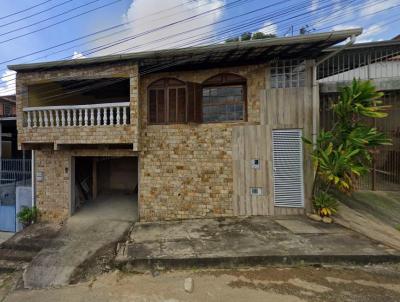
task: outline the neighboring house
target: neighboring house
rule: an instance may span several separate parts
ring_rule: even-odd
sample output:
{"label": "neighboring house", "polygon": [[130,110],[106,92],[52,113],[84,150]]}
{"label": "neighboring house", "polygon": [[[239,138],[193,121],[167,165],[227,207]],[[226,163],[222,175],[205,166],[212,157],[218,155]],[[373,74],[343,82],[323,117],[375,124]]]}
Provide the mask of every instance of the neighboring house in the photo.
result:
{"label": "neighboring house", "polygon": [[0,152],[0,159],[6,159],[13,158],[13,154],[14,155],[18,153],[17,148],[17,142],[16,119],[16,104],[15,106],[16,99],[15,95],[8,95],[6,96],[0,96],[0,143],[1,147]]}
{"label": "neighboring house", "polygon": [[302,142],[302,135],[310,138],[318,131],[319,99],[315,61],[323,50],[361,32],[359,29],[244,42],[237,42],[182,49],[165,50],[64,61],[8,66],[17,72],[17,120],[19,148],[35,151],[35,189],[36,203],[45,219],[60,220],[72,215],[81,201],[79,194],[93,198],[107,191],[119,190],[138,191],[139,219],[143,221],[253,215],[279,215],[302,214],[311,208],[310,200],[313,170],[311,159]]}
{"label": "neighboring house", "polygon": [[[320,94],[321,122],[321,127],[329,127],[333,120],[331,105],[333,101],[337,100],[340,88],[350,83],[354,78],[372,81],[378,90],[384,92],[384,103],[391,106],[389,110],[389,116],[384,119],[378,119],[373,122],[379,130],[383,132],[392,139],[392,145],[381,147],[375,154],[372,171],[367,176],[362,178],[359,185],[361,189],[386,190],[400,190],[400,68],[400,41],[398,37],[392,40],[366,43],[356,44],[347,48],[318,66],[318,78]],[[323,51],[327,54],[334,52],[338,47],[333,47]]]}

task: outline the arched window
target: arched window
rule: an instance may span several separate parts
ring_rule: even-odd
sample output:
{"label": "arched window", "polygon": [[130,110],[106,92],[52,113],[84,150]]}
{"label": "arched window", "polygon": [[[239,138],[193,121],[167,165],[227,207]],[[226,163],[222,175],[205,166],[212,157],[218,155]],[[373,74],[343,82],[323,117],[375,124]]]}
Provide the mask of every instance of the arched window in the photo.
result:
{"label": "arched window", "polygon": [[186,83],[172,78],[164,78],[150,84],[148,88],[148,115],[149,123],[154,124],[183,123],[187,122],[187,87]]}
{"label": "arched window", "polygon": [[245,120],[246,116],[246,79],[236,74],[224,73],[212,77],[203,82],[202,96],[202,120],[205,122],[212,122],[235,121]]}

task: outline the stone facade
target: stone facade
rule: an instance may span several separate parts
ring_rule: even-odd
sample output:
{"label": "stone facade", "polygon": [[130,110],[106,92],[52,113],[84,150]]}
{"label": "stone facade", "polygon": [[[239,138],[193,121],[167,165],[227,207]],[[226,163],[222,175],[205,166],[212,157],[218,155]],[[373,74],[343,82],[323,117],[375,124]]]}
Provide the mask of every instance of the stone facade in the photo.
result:
{"label": "stone facade", "polygon": [[70,214],[71,171],[73,171],[71,158],[74,156],[95,156],[110,157],[133,156],[138,155],[134,152],[129,150],[91,150],[87,149],[65,150],[41,149],[35,151],[35,172],[42,175],[42,179],[36,181],[36,202],[40,212],[42,221],[61,221],[67,218]]}
{"label": "stone facade", "polygon": [[[255,124],[259,123],[260,115],[260,91],[265,88],[265,65],[250,66],[230,68],[153,74],[141,77],[140,93],[141,107],[141,135],[139,200],[140,218],[143,221],[168,220],[209,217],[233,216],[232,202],[233,184],[232,157],[232,128],[238,125],[251,123]],[[247,79],[247,123],[223,123],[172,125],[147,125],[147,88],[150,83],[164,77],[170,77],[185,81],[201,83],[207,79],[222,72],[229,72],[239,74]]]}
{"label": "stone facade", "polygon": [[[139,118],[138,99],[138,82],[139,78],[137,65],[126,63],[119,63],[117,64],[107,64],[94,67],[81,67],[56,69],[30,72],[19,72],[17,75],[16,87],[17,97],[17,117],[18,143],[20,147],[25,144],[32,143],[51,143],[56,146],[59,144],[112,144],[129,143],[133,144],[133,150],[138,150],[139,125],[138,122]],[[30,128],[24,127],[24,120],[23,107],[28,107],[28,86],[34,84],[44,83],[57,80],[113,78],[124,77],[130,78],[130,111],[131,121],[130,125],[122,125],[86,127],[66,127],[58,128],[54,127]]]}
{"label": "stone facade", "polygon": [[[266,65],[257,65],[227,68],[147,74],[140,77],[140,87],[137,66],[125,62],[111,65],[62,69],[47,71],[17,73],[17,101],[19,145],[34,148],[40,143],[46,143],[47,149],[36,149],[36,172],[43,172],[43,180],[36,183],[36,200],[45,220],[59,221],[66,218],[70,213],[71,156],[139,156],[139,215],[141,221],[169,220],[208,217],[233,216],[232,202],[233,186],[232,155],[232,128],[238,125],[260,123],[260,91],[265,89]],[[130,76],[131,80],[131,125],[125,126],[76,127],[29,129],[23,126],[22,108],[28,105],[27,88],[29,84],[52,80],[108,77]],[[184,81],[201,83],[207,79],[222,72],[229,72],[239,74],[247,79],[247,122],[173,125],[147,125],[147,88],[150,83],[160,78],[171,77]],[[82,149],[82,144],[133,144],[133,150],[100,150]],[[69,150],[56,150],[58,145],[70,145]],[[74,145],[80,145],[78,150],[74,149]],[[48,144],[54,144],[54,148],[50,148]]]}

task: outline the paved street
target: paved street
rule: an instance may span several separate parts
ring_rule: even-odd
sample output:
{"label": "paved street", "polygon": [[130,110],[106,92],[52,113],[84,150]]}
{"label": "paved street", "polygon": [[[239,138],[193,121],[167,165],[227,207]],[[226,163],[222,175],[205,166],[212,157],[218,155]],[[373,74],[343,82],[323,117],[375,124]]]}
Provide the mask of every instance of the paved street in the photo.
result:
{"label": "paved street", "polygon": [[[207,270],[163,272],[154,276],[150,274],[132,274],[115,271],[88,282],[56,289],[38,290],[18,290],[5,299],[6,302],[47,302],[60,301],[60,296],[64,302],[81,301],[89,302],[122,301],[141,301],[151,302],[166,301],[170,302],[187,301],[228,301],[299,302],[303,301],[318,302],[340,302],[389,302],[400,301],[400,265],[389,265],[387,266],[359,267],[326,267],[268,268],[233,270]],[[190,276],[194,281],[193,293],[189,293],[184,290],[184,280]]]}

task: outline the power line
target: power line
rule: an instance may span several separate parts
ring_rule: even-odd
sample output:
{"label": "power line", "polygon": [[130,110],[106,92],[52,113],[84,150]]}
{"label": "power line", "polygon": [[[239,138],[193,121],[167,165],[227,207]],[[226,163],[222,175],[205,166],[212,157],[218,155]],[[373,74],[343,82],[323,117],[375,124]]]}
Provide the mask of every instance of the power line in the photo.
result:
{"label": "power line", "polygon": [[55,8],[59,7],[75,0],[68,0],[63,2],[62,2],[58,4],[43,10],[22,18],[15,20],[12,21],[7,23],[1,24],[0,27],[3,27],[16,23],[30,18],[41,14],[45,12],[47,12]]}
{"label": "power line", "polygon": [[35,5],[19,11],[12,13],[11,14],[0,17],[0,20],[16,15],[27,11],[37,7],[45,4],[54,0],[47,0],[45,1]]}
{"label": "power line", "polygon": [[[295,6],[294,5],[293,10],[299,8]],[[293,16],[295,17],[288,18],[291,19],[296,17],[298,16]],[[92,52],[95,52],[100,51],[98,50],[94,51]],[[265,21],[263,18],[261,21]],[[197,28],[198,29],[194,29],[194,31],[199,29]],[[284,11],[287,13],[287,10]],[[323,8],[325,7],[321,7],[321,9]],[[283,13],[279,14],[282,15],[282,14]],[[304,12],[303,14],[305,14]],[[237,15],[236,17],[238,17]],[[285,21],[284,19],[283,21]]]}
{"label": "power line", "polygon": [[[212,10],[207,11],[202,13],[201,15],[203,15],[212,11],[216,11],[217,9],[221,9],[223,8],[232,6],[232,4],[240,3],[241,2],[246,1],[244,2],[252,1],[254,0],[236,0],[236,1],[232,3],[229,5],[224,5]],[[35,52],[28,54],[28,55],[32,55],[37,53],[45,51],[64,45],[64,43],[58,45],[50,47],[40,51]],[[27,56],[27,55],[19,57],[11,59],[6,61],[0,62],[0,64],[8,63],[17,59]],[[187,21],[187,19],[186,19],[175,22],[175,23]],[[65,44],[74,41],[78,39],[74,39],[65,43]],[[191,18],[200,16],[199,14],[197,15],[191,16]],[[78,38],[79,39],[90,36],[91,35],[86,35],[86,36]],[[130,22],[123,23],[123,25],[130,23],[132,23],[132,21]],[[96,34],[104,31],[99,31],[95,33],[93,34]],[[152,31],[155,31],[159,29],[159,28],[156,29]],[[193,2],[193,0],[192,0],[188,2]],[[115,28],[116,28],[116,26],[112,27]],[[121,25],[116,25],[118,26],[122,25],[120,24]]]}
{"label": "power line", "polygon": [[[38,29],[30,32],[9,38],[5,40],[0,41],[0,45],[5,43],[19,38],[24,37],[43,30],[50,28],[63,23],[79,17],[98,10],[119,2],[123,1],[121,0],[116,0],[103,5],[97,7],[78,14],[62,20],[57,22]],[[95,2],[100,0],[94,0],[94,2]],[[2,33],[0,36],[3,35]]]}
{"label": "power line", "polygon": [[[288,19],[291,19],[297,17],[299,15],[295,16]],[[300,15],[304,15],[305,13],[301,14]],[[199,30],[197,29],[199,28],[195,29],[193,30]],[[93,52],[99,51],[97,50]],[[283,21],[285,21],[284,19]],[[325,7],[326,7],[326,6],[325,5]],[[286,20],[287,20],[287,19],[286,18]],[[281,22],[282,22],[282,21],[281,20]],[[278,21],[278,23],[279,23],[279,22]]]}
{"label": "power line", "polygon": [[[298,9],[298,7],[295,6],[292,8],[292,10]],[[190,30],[190,31],[195,31],[195,30],[198,30],[199,28],[197,28],[193,30]],[[99,49],[96,50],[92,52],[96,52],[99,51]],[[289,18],[290,19],[296,17],[296,16]],[[285,10],[286,13],[288,12],[287,9]],[[261,21],[266,21],[263,19]],[[321,9],[325,7],[321,7]],[[245,13],[247,14],[251,12]],[[282,15],[283,13],[279,14]],[[236,17],[239,17],[239,16],[236,16]],[[256,10],[257,12],[258,10]],[[231,19],[230,17],[229,19]],[[207,26],[209,26],[208,24]],[[101,51],[102,49],[100,49]],[[301,4],[302,5],[302,4]],[[326,6],[325,6],[326,7]],[[254,11],[253,11],[254,12]],[[304,14],[304,13],[303,14]],[[242,15],[243,15],[243,14]],[[285,21],[285,20],[284,20]],[[185,32],[184,32],[185,33]],[[180,34],[181,34],[181,33]],[[171,37],[171,36],[170,36]],[[169,38],[169,37],[168,37]]]}
{"label": "power line", "polygon": [[30,24],[2,33],[0,33],[0,36],[8,35],[8,34],[22,30],[39,24],[69,13],[73,11],[77,10],[83,7],[85,7],[97,2],[102,1],[100,0],[93,0],[89,2],[82,5],[77,6],[57,14]]}

